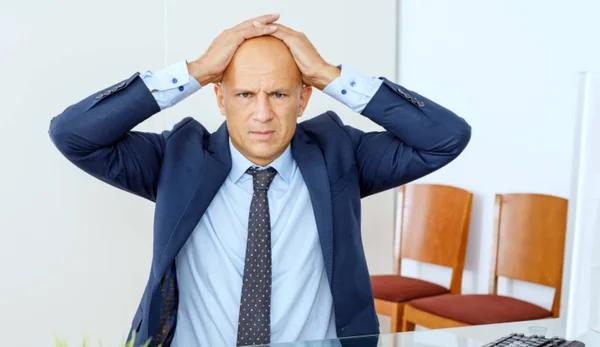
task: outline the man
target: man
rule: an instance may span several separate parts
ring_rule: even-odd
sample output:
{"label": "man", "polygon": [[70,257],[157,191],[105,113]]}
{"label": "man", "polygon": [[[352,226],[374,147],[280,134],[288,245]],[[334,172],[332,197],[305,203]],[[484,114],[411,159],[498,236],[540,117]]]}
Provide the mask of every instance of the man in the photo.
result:
{"label": "man", "polygon": [[[129,333],[136,333],[136,346],[151,338],[151,346],[227,346],[311,340],[378,333],[378,323],[361,239],[360,222],[360,198],[410,182],[443,167],[459,155],[470,140],[470,125],[443,107],[384,78],[367,77],[346,66],[336,67],[325,62],[305,36],[275,22],[279,15],[267,15],[241,23],[221,34],[198,60],[189,63],[183,61],[156,73],[136,74],[67,108],[51,121],[50,137],[66,158],[80,168],[111,185],[156,202],[152,267],[146,288]],[[217,102],[226,122],[212,134],[197,121],[188,117],[161,135],[131,131],[139,123],[213,82]],[[337,115],[331,111],[297,124],[315,87],[384,127],[387,131],[366,133],[343,124]]]}

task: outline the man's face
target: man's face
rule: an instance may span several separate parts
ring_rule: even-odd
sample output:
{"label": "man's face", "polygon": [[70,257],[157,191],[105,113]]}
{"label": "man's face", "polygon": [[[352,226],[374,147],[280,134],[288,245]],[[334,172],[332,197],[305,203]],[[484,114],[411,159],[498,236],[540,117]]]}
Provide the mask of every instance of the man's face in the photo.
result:
{"label": "man's face", "polygon": [[287,46],[281,40],[267,36],[263,36],[246,41],[239,47],[223,76],[221,84],[215,86],[215,92],[221,113],[225,116],[230,137],[235,148],[248,159],[257,165],[266,166],[284,152],[294,136],[297,118],[301,116],[313,90],[309,87],[303,87],[301,74]]}

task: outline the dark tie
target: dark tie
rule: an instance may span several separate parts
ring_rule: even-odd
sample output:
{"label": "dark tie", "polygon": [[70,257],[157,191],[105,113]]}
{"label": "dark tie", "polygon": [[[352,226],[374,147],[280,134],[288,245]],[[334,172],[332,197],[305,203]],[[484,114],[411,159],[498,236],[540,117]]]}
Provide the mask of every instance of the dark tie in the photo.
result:
{"label": "dark tie", "polygon": [[273,167],[262,170],[251,168],[246,171],[253,176],[253,183],[254,191],[250,207],[248,228],[247,245],[239,316],[238,323],[237,346],[243,346],[270,343],[270,315],[271,293],[271,234],[269,208],[267,196],[267,191],[277,172]]}

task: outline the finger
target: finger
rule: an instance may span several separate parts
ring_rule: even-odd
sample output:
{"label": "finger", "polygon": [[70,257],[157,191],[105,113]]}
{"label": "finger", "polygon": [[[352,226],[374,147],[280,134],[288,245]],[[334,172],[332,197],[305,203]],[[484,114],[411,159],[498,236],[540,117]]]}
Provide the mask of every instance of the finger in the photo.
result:
{"label": "finger", "polygon": [[300,33],[292,29],[291,28],[279,23],[278,23],[271,24],[277,27],[278,27],[278,31],[280,31],[286,34],[298,34]]}
{"label": "finger", "polygon": [[278,28],[273,25],[264,25],[258,22],[252,25],[252,27],[240,29],[238,32],[244,39],[249,39],[255,37],[273,34]]}
{"label": "finger", "polygon": [[257,17],[252,20],[252,22],[257,21],[263,24],[270,24],[278,20],[280,16],[280,14],[276,13],[272,13],[274,14],[269,14]]}
{"label": "finger", "polygon": [[287,38],[291,37],[283,31],[278,28],[277,30],[276,30],[272,33],[270,35],[284,42],[284,43],[286,42],[286,38]]}
{"label": "finger", "polygon": [[287,43],[288,42],[295,37],[296,37],[300,34],[299,33],[290,28],[280,24],[271,24],[277,28],[274,32],[270,34],[270,35],[279,39]]}
{"label": "finger", "polygon": [[275,14],[268,14],[260,16],[255,18],[249,19],[237,25],[234,29],[238,29],[243,28],[252,27],[254,22],[258,22],[264,24],[270,24],[274,22],[279,19],[280,15],[277,13],[273,13]]}

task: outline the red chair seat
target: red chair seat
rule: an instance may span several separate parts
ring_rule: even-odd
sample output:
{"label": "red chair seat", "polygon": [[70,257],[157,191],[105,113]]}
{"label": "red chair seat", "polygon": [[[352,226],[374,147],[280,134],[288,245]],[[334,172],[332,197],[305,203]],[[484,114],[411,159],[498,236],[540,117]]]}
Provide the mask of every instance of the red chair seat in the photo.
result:
{"label": "red chair seat", "polygon": [[497,295],[484,295],[474,294],[472,295],[448,295],[436,297],[418,299],[410,302],[410,306],[435,315],[471,325],[489,324],[540,319],[551,317],[551,312],[543,308],[533,304],[510,297]]}
{"label": "red chair seat", "polygon": [[374,298],[392,302],[403,302],[419,298],[423,298],[438,295],[449,293],[448,289],[436,284],[418,279],[414,278],[405,277],[397,275],[377,275],[371,277]]}

